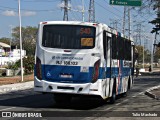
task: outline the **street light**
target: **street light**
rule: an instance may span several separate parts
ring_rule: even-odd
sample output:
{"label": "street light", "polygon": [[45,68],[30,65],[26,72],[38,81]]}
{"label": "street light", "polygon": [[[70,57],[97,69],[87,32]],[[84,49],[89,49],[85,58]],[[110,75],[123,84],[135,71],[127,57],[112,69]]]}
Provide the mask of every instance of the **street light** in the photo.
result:
{"label": "street light", "polygon": [[21,68],[21,81],[23,81],[23,65],[22,52],[22,41],[21,28],[21,17],[20,4],[20,0],[18,0],[18,6],[19,20],[19,31],[20,29],[19,33],[20,31],[20,37],[19,35],[20,39],[20,54]]}

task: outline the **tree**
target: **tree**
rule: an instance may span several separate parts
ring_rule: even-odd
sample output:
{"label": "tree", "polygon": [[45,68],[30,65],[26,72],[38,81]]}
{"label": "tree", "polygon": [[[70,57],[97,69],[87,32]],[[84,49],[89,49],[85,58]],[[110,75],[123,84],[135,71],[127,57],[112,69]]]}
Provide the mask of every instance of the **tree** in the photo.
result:
{"label": "tree", "polygon": [[[143,0],[142,6],[138,8],[133,9],[136,11],[137,11],[138,14],[142,16],[141,17],[148,15],[153,15],[153,14],[157,15],[157,18],[153,19],[155,20],[149,21],[147,22],[154,24],[155,26],[151,32],[153,33],[157,31],[158,30],[160,30],[160,29],[156,29],[159,28],[159,24],[158,26],[157,23],[160,23],[160,18],[159,20],[160,16],[160,13],[159,15],[160,11],[160,7],[159,9],[160,5],[160,0]],[[156,14],[155,12],[156,10]]]}
{"label": "tree", "polygon": [[[29,26],[25,27],[22,27],[22,45],[24,50],[26,50],[26,54],[30,56],[34,55],[35,51],[36,44],[35,46],[36,41],[37,31],[37,27],[34,27]],[[15,45],[19,48],[20,48],[19,45],[20,47],[19,42],[19,27],[15,27],[13,30],[13,34],[11,35],[13,35],[14,45]]]}
{"label": "tree", "polygon": [[158,62],[158,61],[160,58],[160,48],[158,47],[157,46],[156,51],[154,57],[154,61],[157,62]]}
{"label": "tree", "polygon": [[[142,63],[143,59],[143,46],[137,45],[136,48],[138,52],[138,61]],[[144,48],[144,61],[146,62],[150,62],[151,54],[150,56],[150,51],[149,50],[145,50]]]}
{"label": "tree", "polygon": [[0,38],[0,42],[6,43],[6,44],[10,45],[10,38],[8,38],[2,37],[4,38]]}

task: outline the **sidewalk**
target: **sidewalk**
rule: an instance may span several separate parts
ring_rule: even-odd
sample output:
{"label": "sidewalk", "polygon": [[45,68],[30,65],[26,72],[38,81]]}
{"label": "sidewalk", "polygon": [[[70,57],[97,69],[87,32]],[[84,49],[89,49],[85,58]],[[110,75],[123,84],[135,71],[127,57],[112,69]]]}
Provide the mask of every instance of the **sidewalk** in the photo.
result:
{"label": "sidewalk", "polygon": [[159,100],[160,100],[160,85],[153,87],[147,90],[146,90],[145,94],[152,98]]}
{"label": "sidewalk", "polygon": [[0,88],[0,94],[3,94],[11,92],[23,90],[30,89],[34,88],[34,81],[28,81],[30,82],[17,83],[13,84],[1,85]]}

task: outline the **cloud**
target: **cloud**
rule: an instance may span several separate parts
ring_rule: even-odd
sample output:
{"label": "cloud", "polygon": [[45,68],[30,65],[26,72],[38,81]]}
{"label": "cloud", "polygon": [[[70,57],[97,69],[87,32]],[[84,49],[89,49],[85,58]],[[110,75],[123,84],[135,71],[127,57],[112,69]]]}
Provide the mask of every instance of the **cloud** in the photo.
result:
{"label": "cloud", "polygon": [[5,10],[7,11],[2,12],[2,15],[7,16],[16,16],[18,14],[14,11],[10,10]]}
{"label": "cloud", "polygon": [[26,12],[22,12],[22,16],[32,16],[36,15],[36,12],[32,11],[24,11]]}
{"label": "cloud", "polygon": [[[14,11],[10,10],[7,10],[3,12],[2,11],[2,15],[7,16],[18,16],[18,13]],[[23,11],[22,13],[21,11],[21,16],[32,16],[36,15],[36,12],[32,11]]]}

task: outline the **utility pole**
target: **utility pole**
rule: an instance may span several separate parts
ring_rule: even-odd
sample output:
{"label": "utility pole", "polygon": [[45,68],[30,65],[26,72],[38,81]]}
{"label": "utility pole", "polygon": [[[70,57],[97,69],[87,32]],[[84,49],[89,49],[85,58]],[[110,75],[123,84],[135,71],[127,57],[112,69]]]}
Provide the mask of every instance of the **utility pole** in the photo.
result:
{"label": "utility pole", "polygon": [[11,49],[12,37],[13,31],[13,27],[14,26],[10,25],[11,32],[10,43],[10,55],[11,53]]}
{"label": "utility pole", "polygon": [[85,21],[84,16],[85,9],[84,8],[84,0],[82,0],[82,21],[84,22]]}
{"label": "utility pole", "polygon": [[68,10],[70,9],[68,4],[70,0],[62,0],[62,1],[64,4],[64,6],[60,8],[64,9],[64,12],[63,21],[68,21]]}
{"label": "utility pole", "polygon": [[94,0],[90,0],[89,7],[89,22],[95,22],[95,9]]}
{"label": "utility pole", "polygon": [[142,38],[141,40],[142,36],[142,32],[143,32],[142,28],[145,27],[141,24],[145,21],[139,21],[141,22],[133,21],[136,22],[136,25],[133,25],[137,28],[135,29],[136,35],[136,44],[142,45]]}
{"label": "utility pole", "polygon": [[122,32],[124,36],[125,34],[125,29],[126,17],[126,6],[124,6],[124,12],[123,16],[124,14],[123,19],[123,25]]}
{"label": "utility pole", "polygon": [[[130,7],[128,7],[124,6],[124,11],[123,22],[123,26],[122,31],[123,35],[125,35],[129,37],[130,40],[130,34],[131,36],[130,32],[131,34],[130,30],[131,32],[131,26],[130,22],[131,24],[130,20],[131,22],[130,15]],[[126,34],[126,29],[128,31]]]}
{"label": "utility pole", "polygon": [[18,7],[19,21],[19,29],[20,33],[19,31],[20,37],[19,35],[20,39],[20,54],[21,68],[21,80],[23,83],[23,71],[24,73],[23,69],[23,65],[22,52],[22,37],[21,32],[22,34],[21,30],[22,32],[21,27],[21,5],[20,7],[21,3],[20,5],[20,0],[18,0]]}

